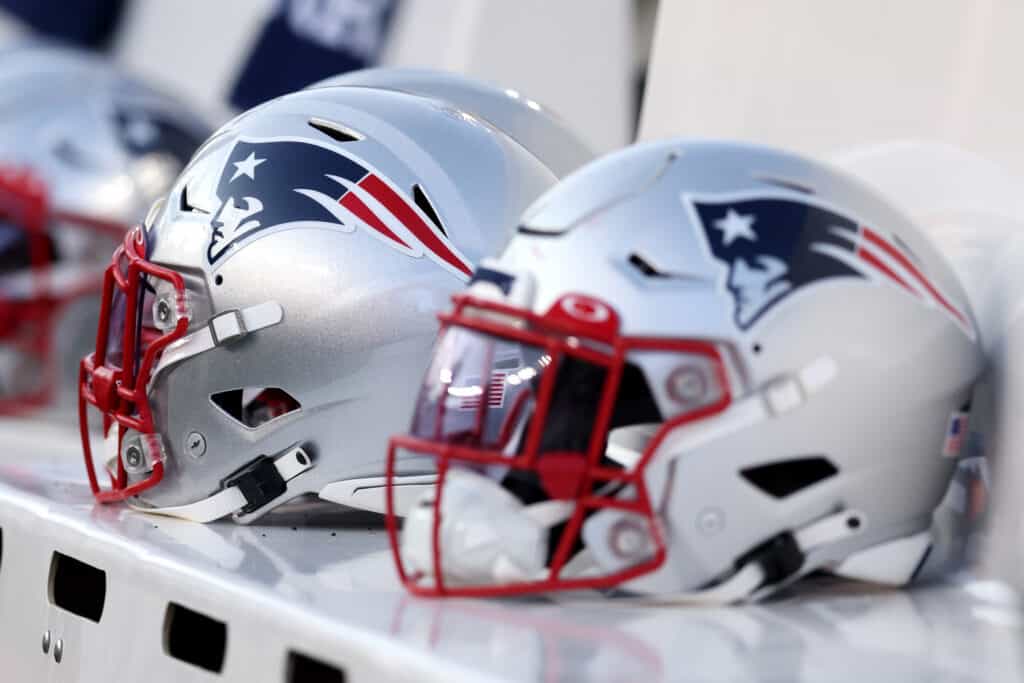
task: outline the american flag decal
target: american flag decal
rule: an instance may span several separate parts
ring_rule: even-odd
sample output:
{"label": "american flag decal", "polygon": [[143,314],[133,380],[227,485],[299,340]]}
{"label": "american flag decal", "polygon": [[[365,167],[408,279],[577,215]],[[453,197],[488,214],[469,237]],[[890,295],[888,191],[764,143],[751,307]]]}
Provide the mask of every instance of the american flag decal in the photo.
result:
{"label": "american flag decal", "polygon": [[943,445],[942,455],[948,457],[957,457],[961,452],[968,429],[968,413],[960,411],[956,411],[950,415],[949,421]]}
{"label": "american flag decal", "polygon": [[[505,379],[508,373],[504,371],[494,371],[491,375],[489,384],[486,388],[487,398],[487,406],[490,408],[499,408],[503,407],[505,392]],[[480,406],[481,398],[484,388],[481,388],[481,393],[474,396],[467,396],[462,398],[459,405],[459,410],[477,410]]]}

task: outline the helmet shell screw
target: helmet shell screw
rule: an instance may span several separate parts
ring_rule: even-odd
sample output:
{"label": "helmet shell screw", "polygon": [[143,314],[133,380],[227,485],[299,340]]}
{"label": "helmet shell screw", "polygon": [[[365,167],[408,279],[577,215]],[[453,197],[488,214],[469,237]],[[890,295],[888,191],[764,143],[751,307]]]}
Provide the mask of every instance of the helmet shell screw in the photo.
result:
{"label": "helmet shell screw", "polygon": [[167,301],[162,300],[158,302],[156,311],[158,322],[166,324],[171,319],[171,308]]}
{"label": "helmet shell screw", "polygon": [[137,468],[141,466],[143,461],[143,456],[140,448],[135,445],[129,445],[125,451],[125,461],[128,466],[132,468]]}
{"label": "helmet shell screw", "polygon": [[189,433],[186,438],[185,449],[189,456],[197,459],[204,456],[207,448],[206,439],[201,433],[194,431]]}

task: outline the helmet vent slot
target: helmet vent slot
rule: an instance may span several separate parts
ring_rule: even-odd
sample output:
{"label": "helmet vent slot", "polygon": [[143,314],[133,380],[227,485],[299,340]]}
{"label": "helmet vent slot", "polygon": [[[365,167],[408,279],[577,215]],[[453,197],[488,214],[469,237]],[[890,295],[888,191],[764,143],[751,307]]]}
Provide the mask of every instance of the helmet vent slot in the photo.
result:
{"label": "helmet vent slot", "polygon": [[342,143],[359,141],[364,139],[364,136],[356,131],[341,124],[318,118],[311,118],[307,123],[313,128],[336,141]]}
{"label": "helmet vent slot", "polygon": [[669,275],[659,270],[655,265],[638,253],[635,252],[630,255],[628,260],[631,265],[647,277],[656,277],[660,278],[669,277]]}
{"label": "helmet vent slot", "polygon": [[751,484],[774,498],[784,498],[833,476],[838,473],[838,468],[826,458],[822,456],[810,456],[771,463],[741,470],[741,475]]}
{"label": "helmet vent slot", "polygon": [[347,677],[343,669],[309,656],[304,655],[290,650],[288,657],[286,682],[291,683],[345,683]]}
{"label": "helmet vent slot", "polygon": [[417,206],[437,227],[447,238],[447,233],[439,217],[428,196],[419,184],[414,184],[412,188],[414,202]]}
{"label": "helmet vent slot", "polygon": [[180,212],[195,212],[207,214],[210,212],[198,206],[191,204],[188,198],[188,186],[186,183],[182,188],[180,195],[179,208]]}
{"label": "helmet vent slot", "polygon": [[784,189],[795,191],[805,194],[814,195],[815,191],[810,187],[795,181],[763,175],[754,175],[755,179],[762,182],[780,187]]}
{"label": "helmet vent slot", "polygon": [[257,428],[300,409],[301,405],[296,399],[283,389],[275,387],[248,387],[218,392],[210,396],[211,402],[230,418],[247,428]]}

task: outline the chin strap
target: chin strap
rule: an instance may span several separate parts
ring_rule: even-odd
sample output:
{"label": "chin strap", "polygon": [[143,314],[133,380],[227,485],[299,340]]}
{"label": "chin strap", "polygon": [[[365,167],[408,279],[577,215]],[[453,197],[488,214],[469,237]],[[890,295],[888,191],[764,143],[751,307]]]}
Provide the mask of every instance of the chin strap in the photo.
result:
{"label": "chin strap", "polygon": [[622,596],[629,603],[673,605],[723,605],[758,599],[800,575],[807,554],[817,548],[851,538],[861,532],[865,525],[864,515],[854,510],[845,510],[817,520],[798,530],[781,534],[756,547],[738,560],[736,572],[716,585],[700,590],[663,595],[636,595]]}
{"label": "chin strap", "polygon": [[[717,584],[703,589],[675,593],[646,595],[624,592],[614,592],[614,603],[630,605],[660,605],[721,606],[747,601],[756,601],[801,575],[807,553],[822,546],[845,540],[859,533],[864,528],[864,516],[857,511],[846,510],[822,518],[794,532],[783,533],[756,547],[737,560],[735,572]],[[593,592],[550,595],[560,602],[586,601],[595,597]],[[566,567],[576,564],[580,574],[594,571],[595,565],[582,557],[584,551]]]}
{"label": "chin strap", "polygon": [[169,507],[155,507],[141,506],[129,500],[129,504],[132,508],[143,512],[180,518],[203,523],[210,522],[230,514],[244,515],[255,511],[287,492],[287,483],[313,467],[312,461],[301,447],[294,447],[277,458],[261,457],[227,479],[220,491],[204,499],[188,504]]}

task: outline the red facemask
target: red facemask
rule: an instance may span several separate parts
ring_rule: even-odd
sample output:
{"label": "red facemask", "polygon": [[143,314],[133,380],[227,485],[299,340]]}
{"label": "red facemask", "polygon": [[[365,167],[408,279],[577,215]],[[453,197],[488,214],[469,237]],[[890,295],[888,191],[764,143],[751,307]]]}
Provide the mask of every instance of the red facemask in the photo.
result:
{"label": "red facemask", "polygon": [[[659,568],[666,556],[663,536],[644,477],[645,468],[666,434],[679,427],[725,411],[731,401],[725,365],[715,345],[706,341],[621,336],[618,316],[608,304],[584,295],[563,295],[545,315],[468,295],[458,295],[453,313],[441,315],[442,328],[432,364],[427,372],[410,434],[390,439],[387,466],[388,529],[398,573],[410,592],[422,595],[493,596],[579,588],[606,589]],[[497,479],[524,503],[551,500],[571,502],[573,511],[561,529],[549,539],[546,576],[534,580],[488,585],[446,585],[440,535],[446,481],[453,470],[466,469]],[[438,473],[431,538],[433,570],[428,580],[403,566],[391,482],[399,453],[433,457]],[[680,409],[667,419],[653,418],[660,425],[634,466],[626,468],[605,457],[610,430],[630,423],[628,400],[623,400],[638,373],[626,356],[649,353],[668,359],[671,367],[663,392]],[[608,509],[624,511],[641,523],[653,549],[641,562],[598,576],[574,577],[563,573],[567,563],[582,546],[581,528],[589,515]]]}
{"label": "red facemask", "polygon": [[0,167],[0,231],[4,244],[0,246],[0,272],[5,282],[0,288],[0,343],[14,350],[21,359],[33,379],[28,384],[0,394],[0,415],[23,414],[47,405],[52,401],[56,392],[57,360],[54,356],[53,339],[59,314],[66,305],[82,296],[95,295],[99,288],[99,278],[77,279],[71,284],[64,283],[59,287],[54,283],[52,269],[59,258],[49,229],[55,224],[86,231],[105,241],[120,239],[127,228],[123,225],[56,210],[50,206],[45,185],[28,170]]}
{"label": "red facemask", "polygon": [[[99,502],[119,501],[136,495],[158,484],[163,476],[163,447],[155,426],[147,390],[155,366],[165,348],[186,334],[190,320],[184,280],[179,273],[150,262],[147,255],[145,231],[138,227],[126,235],[123,243],[115,252],[103,278],[102,303],[95,350],[81,361],[79,380],[79,420],[86,469],[94,495]],[[104,435],[116,428],[118,458],[115,465],[108,467],[110,488],[100,486],[91,449],[88,406],[96,407],[102,416]],[[132,436],[131,444],[125,442],[129,432]],[[157,286],[163,293],[156,298]]]}

